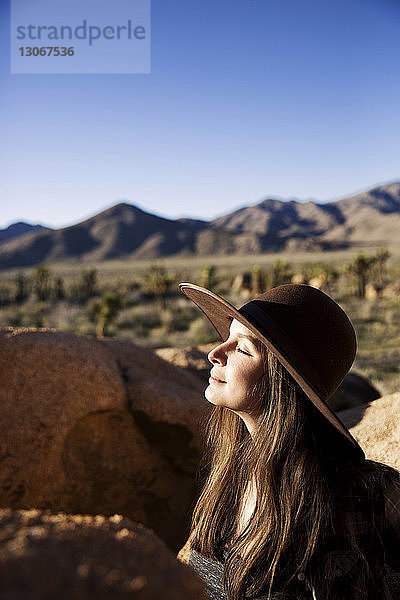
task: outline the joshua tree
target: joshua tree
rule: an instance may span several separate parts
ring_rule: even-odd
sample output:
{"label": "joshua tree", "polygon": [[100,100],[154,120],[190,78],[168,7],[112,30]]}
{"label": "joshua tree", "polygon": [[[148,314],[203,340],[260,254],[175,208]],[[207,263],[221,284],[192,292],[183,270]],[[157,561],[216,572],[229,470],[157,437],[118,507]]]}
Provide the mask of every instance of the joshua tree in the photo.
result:
{"label": "joshua tree", "polygon": [[378,282],[382,287],[384,284],[384,280],[386,273],[386,264],[391,255],[388,249],[380,247],[382,248],[377,248],[375,255],[375,265]]}
{"label": "joshua tree", "polygon": [[33,290],[37,300],[41,302],[49,299],[51,293],[50,282],[50,272],[48,268],[44,265],[39,265],[34,269],[33,276]]}
{"label": "joshua tree", "polygon": [[145,285],[148,291],[150,291],[156,298],[161,308],[166,309],[166,297],[174,279],[169,275],[164,267],[160,265],[154,264],[150,266],[145,274]]}
{"label": "joshua tree", "polygon": [[15,280],[16,289],[15,298],[15,302],[20,303],[27,299],[29,295],[29,281],[24,272],[20,272],[16,275]]}
{"label": "joshua tree", "polygon": [[71,296],[79,300],[85,300],[92,297],[96,295],[97,289],[96,290],[97,282],[97,270],[93,268],[81,270],[78,281],[71,286]]}
{"label": "joshua tree", "polygon": [[280,285],[290,282],[292,275],[291,270],[287,261],[277,259],[273,264],[269,272],[269,281],[270,287],[274,287]]}
{"label": "joshua tree", "polygon": [[355,258],[352,263],[350,263],[345,266],[345,270],[350,273],[356,278],[357,284],[357,294],[359,298],[365,298],[365,288],[371,277],[372,273],[373,266],[375,265],[376,259],[375,257],[369,257],[365,256],[361,251]]}
{"label": "joshua tree", "polygon": [[213,289],[217,286],[216,267],[213,265],[206,265],[202,267],[200,277],[200,286],[204,287],[208,289]]}
{"label": "joshua tree", "polygon": [[256,296],[260,294],[262,290],[262,276],[261,271],[259,266],[253,266],[251,274],[251,290],[252,294]]}
{"label": "joshua tree", "polygon": [[88,298],[92,297],[96,294],[97,276],[97,272],[96,268],[92,268],[88,269],[84,269],[81,273],[81,280],[79,286],[82,297]]}
{"label": "joshua tree", "polygon": [[56,301],[57,300],[61,300],[65,298],[64,282],[62,278],[60,277],[56,277],[54,281],[53,295]]}
{"label": "joshua tree", "polygon": [[12,290],[8,285],[4,284],[0,284],[0,306],[5,306],[11,303],[12,303],[13,295]]}
{"label": "joshua tree", "polygon": [[121,307],[121,301],[119,296],[113,293],[104,293],[100,301],[92,301],[88,307],[88,313],[90,318],[97,321],[96,333],[97,337],[105,337],[107,334],[107,328],[115,319]]}

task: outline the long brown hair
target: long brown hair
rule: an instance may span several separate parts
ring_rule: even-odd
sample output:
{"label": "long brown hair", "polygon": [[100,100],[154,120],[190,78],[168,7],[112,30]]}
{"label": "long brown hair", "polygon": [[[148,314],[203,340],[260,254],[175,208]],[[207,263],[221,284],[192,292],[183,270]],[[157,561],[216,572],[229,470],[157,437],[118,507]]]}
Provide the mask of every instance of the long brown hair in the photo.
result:
{"label": "long brown hair", "polygon": [[[368,485],[364,485],[362,455],[322,417],[297,384],[275,357],[261,345],[265,360],[265,376],[253,392],[263,398],[264,408],[257,432],[252,439],[244,423],[236,414],[222,407],[215,407],[206,428],[206,451],[202,469],[206,474],[204,487],[195,508],[192,522],[191,545],[194,550],[210,558],[224,562],[224,586],[228,600],[241,600],[267,593],[268,598],[273,590],[288,591],[305,579],[318,587],[324,600],[334,597],[318,564],[321,556],[336,533],[341,519],[339,497],[348,481],[368,495]],[[237,531],[241,502],[251,481],[256,489],[256,503],[253,513],[243,531]],[[350,539],[347,546],[356,551],[367,566],[368,561],[356,539]],[[368,568],[363,582],[367,588]],[[375,597],[367,592],[365,598]]]}

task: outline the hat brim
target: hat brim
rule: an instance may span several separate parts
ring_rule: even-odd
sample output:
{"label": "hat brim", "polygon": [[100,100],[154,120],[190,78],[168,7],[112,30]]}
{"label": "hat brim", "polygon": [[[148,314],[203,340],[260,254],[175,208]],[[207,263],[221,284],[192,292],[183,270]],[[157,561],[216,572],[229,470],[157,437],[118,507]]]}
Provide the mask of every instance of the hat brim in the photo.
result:
{"label": "hat brim", "polygon": [[330,408],[310,382],[304,376],[298,366],[294,365],[285,354],[283,347],[279,345],[279,327],[275,322],[273,335],[269,336],[267,330],[262,332],[232,305],[221,297],[207,289],[190,283],[179,283],[180,289],[205,315],[216,330],[222,340],[225,341],[229,336],[231,321],[235,319],[250,330],[276,357],[293,377],[307,396],[320,412],[346,439],[363,452],[358,443],[336,414]]}

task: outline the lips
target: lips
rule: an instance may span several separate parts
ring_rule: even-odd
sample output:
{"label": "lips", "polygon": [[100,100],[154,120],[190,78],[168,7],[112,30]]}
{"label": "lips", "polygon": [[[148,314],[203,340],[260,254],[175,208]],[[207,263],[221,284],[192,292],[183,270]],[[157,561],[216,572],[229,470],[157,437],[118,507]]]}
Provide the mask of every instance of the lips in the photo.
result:
{"label": "lips", "polygon": [[216,382],[219,383],[226,383],[226,381],[220,379],[211,373],[210,374],[210,378],[211,380]]}

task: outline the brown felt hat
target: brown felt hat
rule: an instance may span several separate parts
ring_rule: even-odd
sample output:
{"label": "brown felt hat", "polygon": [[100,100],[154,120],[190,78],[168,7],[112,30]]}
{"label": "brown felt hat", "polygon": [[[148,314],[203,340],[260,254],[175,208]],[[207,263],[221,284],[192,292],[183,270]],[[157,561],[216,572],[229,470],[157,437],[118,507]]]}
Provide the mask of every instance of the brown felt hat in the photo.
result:
{"label": "brown felt hat", "polygon": [[232,320],[235,319],[248,328],[278,359],[292,376],[323,416],[356,447],[361,448],[346,427],[326,403],[338,387],[353,364],[356,352],[356,338],[353,326],[345,313],[333,299],[323,292],[311,286],[299,284],[287,284],[270,289],[247,303],[238,310],[222,298],[209,290],[190,283],[180,283],[180,290],[201,309],[215,328],[223,341],[228,338]]}

